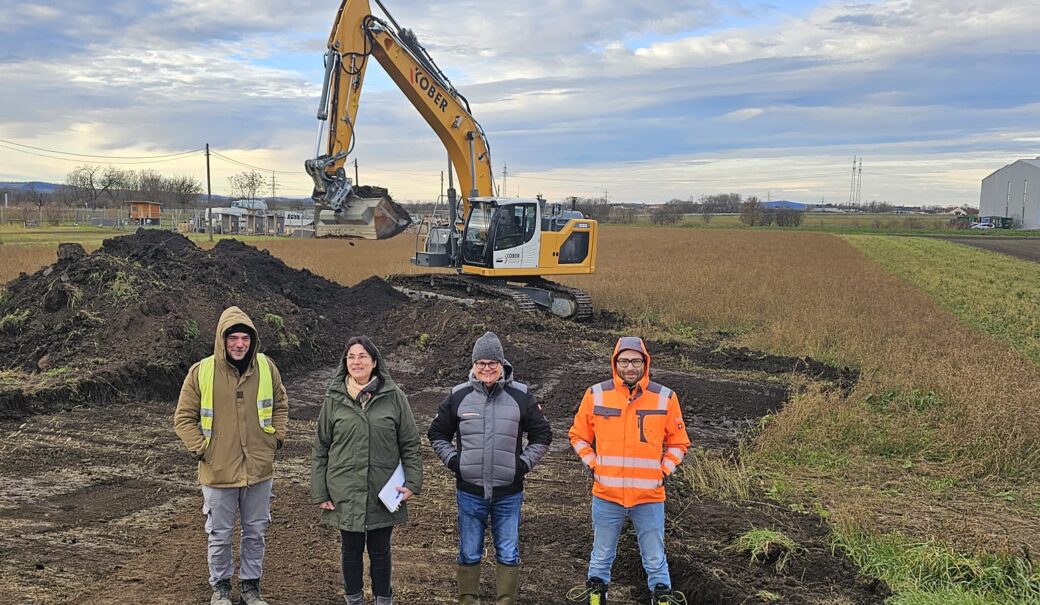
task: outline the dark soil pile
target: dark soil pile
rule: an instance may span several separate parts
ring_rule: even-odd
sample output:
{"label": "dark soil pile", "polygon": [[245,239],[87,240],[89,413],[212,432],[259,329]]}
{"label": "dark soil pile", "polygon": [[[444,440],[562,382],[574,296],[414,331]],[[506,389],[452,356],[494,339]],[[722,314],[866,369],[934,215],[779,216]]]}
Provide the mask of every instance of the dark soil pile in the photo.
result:
{"label": "dark soil pile", "polygon": [[212,353],[216,322],[223,309],[236,304],[251,317],[258,330],[263,351],[272,356],[283,372],[335,358],[343,344],[345,331],[363,317],[394,307],[407,299],[376,278],[348,289],[305,270],[292,269],[268,253],[234,240],[222,240],[210,251],[202,250],[186,238],[173,232],[143,229],[132,235],[106,240],[96,252],[87,256],[76,245],[62,245],[58,262],[32,275],[23,275],[7,285],[7,293],[0,307],[0,369],[22,371],[5,373],[0,385],[0,415],[17,415],[114,395],[174,397],[190,364]]}

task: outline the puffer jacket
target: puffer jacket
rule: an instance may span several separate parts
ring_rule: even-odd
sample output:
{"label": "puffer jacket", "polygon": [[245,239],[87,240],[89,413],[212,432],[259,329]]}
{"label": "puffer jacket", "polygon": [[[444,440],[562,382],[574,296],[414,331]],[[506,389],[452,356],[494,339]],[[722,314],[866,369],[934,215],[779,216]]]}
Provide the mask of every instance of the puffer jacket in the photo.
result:
{"label": "puffer jacket", "polygon": [[[214,345],[213,408],[212,436],[208,448],[200,425],[201,405],[201,391],[199,387],[199,363],[192,365],[184,380],[174,415],[174,430],[187,449],[199,458],[198,474],[201,485],[224,488],[249,486],[272,478],[275,450],[285,441],[288,418],[288,399],[278,371],[273,361],[268,358],[271,373],[274,399],[272,413],[273,434],[264,432],[260,425],[257,408],[259,378],[256,357],[260,344],[254,325],[248,316],[238,307],[231,306],[222,313],[217,324]],[[223,332],[236,324],[243,324],[252,330],[252,343],[247,355],[249,362],[243,375],[229,362]]]}
{"label": "puffer jacket", "polygon": [[[457,489],[490,498],[517,493],[523,489],[524,477],[548,451],[552,438],[551,428],[540,406],[526,384],[513,380],[513,367],[506,361],[501,379],[489,388],[471,372],[468,381],[455,386],[440,406],[428,432],[430,443],[443,463],[455,473]],[[527,435],[527,447],[523,445],[523,436]]]}
{"label": "puffer jacket", "polygon": [[400,462],[403,467],[406,487],[417,495],[421,490],[423,476],[420,435],[406,396],[393,380],[377,349],[375,358],[377,383],[361,393],[370,392],[373,398],[363,407],[347,393],[345,381],[348,376],[345,361],[341,359],[338,371],[329,384],[319,416],[312,451],[311,502],[315,504],[331,501],[336,510],[322,512],[323,522],[344,531],[359,532],[405,523],[408,517],[406,501],[392,514],[377,496]]}
{"label": "puffer jacket", "polygon": [[[650,356],[642,340],[635,337],[623,337],[617,341],[611,361],[613,378],[587,389],[569,432],[571,445],[594,476],[593,495],[626,507],[651,502],[663,502],[665,498],[664,479],[671,474],[683,459],[690,443],[676,394],[668,388],[650,380]],[[644,374],[634,386],[629,387],[617,372],[616,361],[618,354],[627,348],[641,351],[645,359]]]}

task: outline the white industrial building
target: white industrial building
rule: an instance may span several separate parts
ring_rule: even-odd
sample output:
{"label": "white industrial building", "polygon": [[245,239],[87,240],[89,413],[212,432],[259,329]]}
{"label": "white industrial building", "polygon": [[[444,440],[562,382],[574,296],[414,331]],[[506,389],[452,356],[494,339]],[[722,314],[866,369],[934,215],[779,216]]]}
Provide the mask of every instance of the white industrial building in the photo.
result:
{"label": "white industrial building", "polygon": [[1009,217],[1015,219],[1015,226],[1027,229],[1040,229],[1040,157],[1033,159],[1019,160],[994,172],[982,180],[980,200],[980,216]]}

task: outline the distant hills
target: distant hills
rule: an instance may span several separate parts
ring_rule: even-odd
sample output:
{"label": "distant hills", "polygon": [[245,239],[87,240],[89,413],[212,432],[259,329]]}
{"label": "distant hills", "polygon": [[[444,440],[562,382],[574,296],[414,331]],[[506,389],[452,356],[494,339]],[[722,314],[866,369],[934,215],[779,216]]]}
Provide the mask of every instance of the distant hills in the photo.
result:
{"label": "distant hills", "polygon": [[0,190],[17,191],[34,189],[40,192],[51,192],[62,186],[59,184],[35,181],[30,182],[0,182]]}

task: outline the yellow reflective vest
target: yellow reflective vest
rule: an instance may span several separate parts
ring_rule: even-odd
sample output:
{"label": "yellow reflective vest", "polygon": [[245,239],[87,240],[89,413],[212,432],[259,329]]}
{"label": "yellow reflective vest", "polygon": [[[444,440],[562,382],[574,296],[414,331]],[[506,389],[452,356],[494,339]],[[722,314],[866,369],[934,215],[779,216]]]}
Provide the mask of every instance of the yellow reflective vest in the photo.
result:
{"label": "yellow reflective vest", "polygon": [[[270,434],[276,432],[272,422],[273,404],[273,387],[272,376],[267,357],[261,353],[257,353],[256,358],[259,374],[259,384],[256,403],[259,425],[264,432]],[[211,355],[200,362],[198,373],[201,396],[200,411],[200,426],[204,436],[207,448],[212,438],[213,412],[213,386],[215,362],[215,357]]]}

